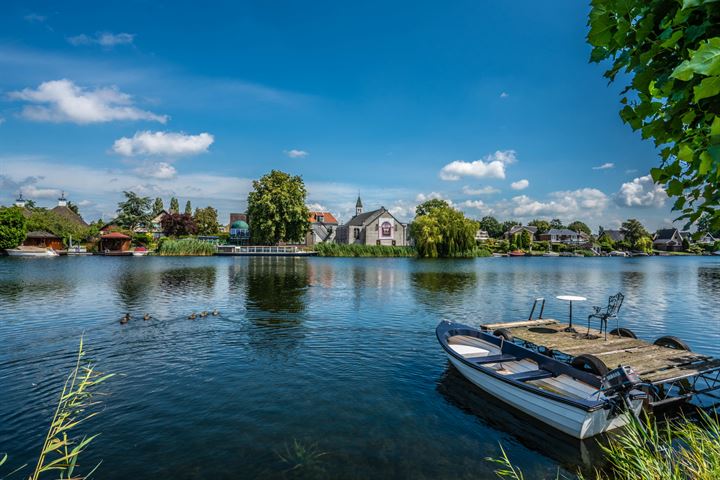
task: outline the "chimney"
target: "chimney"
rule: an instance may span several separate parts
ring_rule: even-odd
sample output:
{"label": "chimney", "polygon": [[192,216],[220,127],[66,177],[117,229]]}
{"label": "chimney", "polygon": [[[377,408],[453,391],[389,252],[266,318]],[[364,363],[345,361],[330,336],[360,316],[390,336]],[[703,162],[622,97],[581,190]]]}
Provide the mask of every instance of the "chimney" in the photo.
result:
{"label": "chimney", "polygon": [[25,208],[26,204],[26,200],[23,197],[22,193],[19,193],[18,197],[15,202],[15,206],[16,206],[20,208]]}

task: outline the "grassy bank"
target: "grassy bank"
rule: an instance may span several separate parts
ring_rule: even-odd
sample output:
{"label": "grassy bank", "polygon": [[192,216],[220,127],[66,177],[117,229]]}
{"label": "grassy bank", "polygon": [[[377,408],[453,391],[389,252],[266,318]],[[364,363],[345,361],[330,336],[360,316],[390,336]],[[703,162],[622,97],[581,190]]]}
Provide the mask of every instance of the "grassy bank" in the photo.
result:
{"label": "grassy bank", "polygon": [[165,238],[160,241],[157,251],[157,254],[161,256],[209,256],[215,254],[216,250],[215,246],[207,242],[198,240],[193,238],[187,238],[176,240]]}
{"label": "grassy bank", "polygon": [[411,257],[416,256],[416,252],[414,248],[410,247],[387,246],[349,244],[321,243],[314,246],[314,250],[321,256],[328,257]]}
{"label": "grassy bank", "polygon": [[[607,446],[601,446],[610,466],[608,471],[596,471],[592,478],[596,480],[610,479],[615,480],[637,479],[644,480],[714,480],[720,478],[720,424],[717,417],[702,413],[700,418],[695,421],[684,419],[677,420],[660,425],[650,422],[643,424],[634,422],[626,427],[616,436],[612,438]],[[524,479],[522,471],[511,463],[503,449],[502,457],[498,459],[487,459],[500,465],[496,472],[498,478],[520,480]],[[578,474],[580,480],[588,478]]]}

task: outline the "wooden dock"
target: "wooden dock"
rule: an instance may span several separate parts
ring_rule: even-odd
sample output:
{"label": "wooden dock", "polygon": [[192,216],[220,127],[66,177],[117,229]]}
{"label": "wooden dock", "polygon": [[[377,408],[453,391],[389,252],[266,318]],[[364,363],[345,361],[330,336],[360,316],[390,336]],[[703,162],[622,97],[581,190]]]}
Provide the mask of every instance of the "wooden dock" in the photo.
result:
{"label": "wooden dock", "polygon": [[702,376],[720,370],[720,360],[706,355],[654,345],[644,340],[610,335],[605,339],[605,334],[591,327],[589,337],[586,326],[575,324],[576,333],[564,331],[569,325],[550,319],[538,319],[525,321],[487,324],[480,327],[493,333],[497,329],[506,329],[517,339],[537,347],[543,347],[552,352],[553,356],[562,355],[573,357],[583,354],[591,354],[604,362],[607,367],[611,369],[621,365],[629,365],[638,373],[643,381],[655,385],[666,385],[683,380]]}

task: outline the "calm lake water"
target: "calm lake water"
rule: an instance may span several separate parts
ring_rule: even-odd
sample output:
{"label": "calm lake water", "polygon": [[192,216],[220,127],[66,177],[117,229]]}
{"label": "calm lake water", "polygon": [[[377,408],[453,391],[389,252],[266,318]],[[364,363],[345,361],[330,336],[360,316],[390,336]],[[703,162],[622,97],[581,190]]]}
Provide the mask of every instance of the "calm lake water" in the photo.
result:
{"label": "calm lake water", "polygon": [[[484,457],[499,455],[500,442],[529,478],[554,477],[558,467],[567,472],[599,460],[593,441],[577,442],[541,426],[479,392],[450,368],[433,332],[441,318],[475,324],[527,318],[533,297],[580,293],[589,300],[574,306],[579,325],[593,304],[606,304],[607,296],[622,291],[627,297],[621,313],[622,323],[647,340],[669,333],[685,339],[695,351],[720,355],[720,257],[594,258],[498,258],[446,261],[400,259],[248,258],[89,258],[0,259],[0,452],[9,452],[11,468],[33,460],[42,442],[64,377],[71,368],[80,335],[84,332],[88,352],[101,371],[117,373],[104,387],[104,411],[82,431],[101,434],[82,459],[85,467],[104,459],[96,478],[213,478],[493,478],[493,467]],[[311,452],[299,468],[284,460],[295,441]],[[549,299],[545,316],[566,319],[568,304]],[[219,308],[221,316],[188,321],[189,312]],[[136,317],[126,326],[117,321],[126,311]],[[147,323],[140,318],[145,311],[156,317]]]}

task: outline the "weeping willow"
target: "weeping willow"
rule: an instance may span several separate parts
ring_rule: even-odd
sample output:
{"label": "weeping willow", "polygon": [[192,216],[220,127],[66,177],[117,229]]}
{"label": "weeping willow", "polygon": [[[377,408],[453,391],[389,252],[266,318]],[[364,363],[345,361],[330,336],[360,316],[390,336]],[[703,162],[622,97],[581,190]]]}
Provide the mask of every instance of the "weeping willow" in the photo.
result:
{"label": "weeping willow", "polygon": [[424,204],[418,207],[418,214],[411,226],[411,234],[415,242],[418,256],[427,258],[471,256],[475,248],[475,236],[478,226],[477,222],[469,219],[461,212],[452,208],[445,201],[436,202],[429,208]]}

